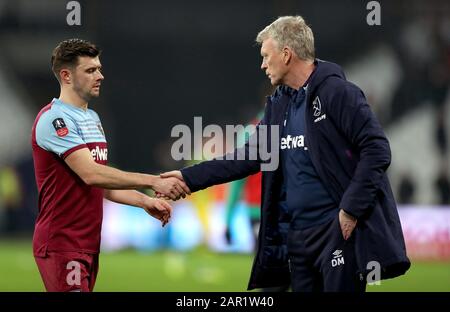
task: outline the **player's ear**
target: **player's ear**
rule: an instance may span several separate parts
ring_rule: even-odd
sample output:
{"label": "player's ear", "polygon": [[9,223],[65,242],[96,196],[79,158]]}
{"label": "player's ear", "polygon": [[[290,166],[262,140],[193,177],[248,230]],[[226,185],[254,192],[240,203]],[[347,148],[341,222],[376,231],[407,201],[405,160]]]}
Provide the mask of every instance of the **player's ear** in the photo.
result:
{"label": "player's ear", "polygon": [[284,47],[282,51],[283,55],[283,60],[286,65],[289,64],[290,61],[293,55],[291,54],[293,54],[292,50],[288,47]]}
{"label": "player's ear", "polygon": [[71,84],[71,73],[69,69],[65,68],[63,69],[61,69],[60,72],[61,83]]}

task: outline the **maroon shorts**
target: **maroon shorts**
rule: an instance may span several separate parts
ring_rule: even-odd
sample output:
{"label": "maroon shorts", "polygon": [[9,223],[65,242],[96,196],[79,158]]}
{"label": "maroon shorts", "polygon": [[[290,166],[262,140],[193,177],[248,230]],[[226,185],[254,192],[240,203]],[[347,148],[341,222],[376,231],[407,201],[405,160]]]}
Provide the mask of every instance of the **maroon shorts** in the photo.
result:
{"label": "maroon shorts", "polygon": [[47,291],[52,292],[65,292],[74,291],[89,292],[93,290],[98,272],[98,254],[91,254],[80,252],[47,252],[46,257],[39,257],[35,256],[35,260]]}

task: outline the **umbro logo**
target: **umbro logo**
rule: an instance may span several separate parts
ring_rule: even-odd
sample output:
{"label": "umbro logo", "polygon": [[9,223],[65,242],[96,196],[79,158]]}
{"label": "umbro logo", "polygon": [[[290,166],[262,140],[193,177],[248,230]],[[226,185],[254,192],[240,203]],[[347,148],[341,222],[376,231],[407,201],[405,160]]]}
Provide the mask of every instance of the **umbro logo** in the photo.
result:
{"label": "umbro logo", "polygon": [[342,250],[338,250],[340,249],[336,250],[333,252],[334,258],[340,257],[341,253],[342,255]]}
{"label": "umbro logo", "polygon": [[333,259],[331,259],[331,263],[332,267],[334,267],[338,266],[342,264],[346,264],[344,262],[343,251],[338,249],[332,253],[333,257]]}

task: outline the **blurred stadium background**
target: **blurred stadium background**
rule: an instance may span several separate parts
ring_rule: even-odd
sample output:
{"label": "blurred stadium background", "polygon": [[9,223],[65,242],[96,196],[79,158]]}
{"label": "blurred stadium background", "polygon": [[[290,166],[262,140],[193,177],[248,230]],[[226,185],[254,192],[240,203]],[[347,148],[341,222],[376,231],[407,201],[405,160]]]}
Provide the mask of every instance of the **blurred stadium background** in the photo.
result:
{"label": "blurred stadium background", "polygon": [[[102,60],[105,76],[101,97],[90,105],[100,114],[108,138],[110,163],[125,170],[158,173],[186,165],[170,158],[171,128],[178,124],[192,125],[194,116],[203,116],[203,124],[246,124],[261,111],[263,96],[270,92],[260,67],[259,48],[253,44],[256,33],[280,15],[302,14],[315,32],[317,57],[343,64],[348,78],[363,89],[391,141],[393,159],[389,173],[398,204],[409,254],[414,264],[406,276],[369,287],[369,291],[450,291],[450,171],[448,143],[450,114],[450,2],[442,0],[381,1],[381,26],[369,26],[366,22],[368,1],[354,0],[332,1],[275,0],[165,1],[81,1],[81,26],[67,26],[67,0],[0,0],[0,291],[40,291],[44,289],[32,256],[31,239],[37,208],[37,197],[30,146],[30,131],[36,112],[60,92],[49,66],[51,51],[58,42],[66,38],[79,37],[93,41],[103,49]],[[226,210],[229,185],[209,189],[175,205],[174,221],[164,230],[155,221],[133,208],[106,202],[100,271],[96,291],[245,291],[250,272],[254,242],[245,201],[239,201],[230,219]],[[231,242],[224,239],[227,227],[231,234]]]}

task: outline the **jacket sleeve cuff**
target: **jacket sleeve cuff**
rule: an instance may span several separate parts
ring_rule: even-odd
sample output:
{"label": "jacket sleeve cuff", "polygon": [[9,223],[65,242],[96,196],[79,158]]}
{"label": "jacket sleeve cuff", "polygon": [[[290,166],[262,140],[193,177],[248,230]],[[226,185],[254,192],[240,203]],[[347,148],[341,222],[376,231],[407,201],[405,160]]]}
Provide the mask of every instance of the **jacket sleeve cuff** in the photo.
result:
{"label": "jacket sleeve cuff", "polygon": [[196,186],[192,178],[192,174],[190,173],[192,166],[190,167],[186,167],[180,170],[181,173],[184,181],[190,190],[191,192],[195,192],[201,189],[200,187]]}
{"label": "jacket sleeve cuff", "polygon": [[339,208],[341,209],[346,213],[356,219],[358,219],[358,217],[353,213],[347,209],[343,208]]}
{"label": "jacket sleeve cuff", "polygon": [[347,213],[357,219],[361,218],[364,214],[368,212],[370,207],[367,201],[357,198],[348,197],[344,196],[341,201],[340,206],[339,204],[340,209],[342,209]]}

